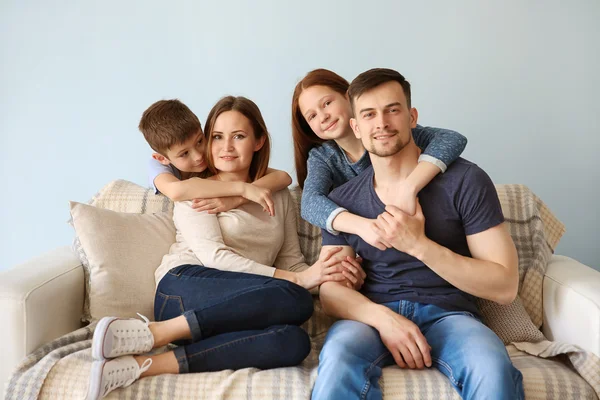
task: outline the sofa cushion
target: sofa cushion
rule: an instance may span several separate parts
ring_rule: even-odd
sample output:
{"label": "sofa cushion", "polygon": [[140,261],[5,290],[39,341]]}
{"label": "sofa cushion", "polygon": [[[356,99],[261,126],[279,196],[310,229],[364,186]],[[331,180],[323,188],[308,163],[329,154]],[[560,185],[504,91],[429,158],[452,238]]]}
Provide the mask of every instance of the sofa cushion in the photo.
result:
{"label": "sofa cushion", "polygon": [[90,205],[101,208],[115,211],[131,213],[150,214],[160,212],[173,212],[173,202],[163,194],[155,195],[153,188],[146,188],[134,183],[124,180],[114,180],[105,185],[89,202]]}
{"label": "sofa cushion", "polygon": [[[317,374],[318,352],[314,350],[300,366],[267,370],[248,368],[236,371],[228,370],[217,372],[160,375],[141,379],[128,387],[111,392],[105,399],[135,398],[168,399],[214,399],[309,400]],[[514,364],[522,373],[525,395],[528,400],[569,400],[598,399],[591,386],[568,366],[556,360],[539,358],[525,354],[509,346],[509,353]],[[436,369],[416,370],[401,369],[395,366],[383,368],[383,373],[380,383],[385,399],[413,399],[418,400],[461,399],[447,378]],[[79,349],[73,348],[73,352],[63,357],[56,363],[43,382],[39,398],[44,399],[85,398],[91,365],[91,352],[89,348]]]}
{"label": "sofa cushion", "polygon": [[[166,196],[160,195],[155,195],[153,189],[143,187],[134,183],[124,180],[114,180],[105,185],[102,189],[89,200],[88,204],[100,208],[115,211],[127,213],[149,214],[161,212],[172,213],[173,207],[173,203]],[[89,300],[90,296],[90,283],[89,264],[87,257],[80,240],[76,232],[73,242],[73,249],[84,266],[85,278],[85,293],[82,321],[87,322],[91,321]],[[72,224],[72,218],[69,222]]]}
{"label": "sofa cushion", "polygon": [[509,305],[501,305],[488,300],[478,299],[478,304],[487,325],[495,331],[505,344],[513,342],[537,342],[545,338],[539,329],[543,320],[542,285],[547,265],[557,244],[565,231],[564,225],[554,216],[544,203],[527,187],[523,185],[511,184],[509,185],[496,185],[497,190],[507,224],[518,253],[519,261],[519,288],[517,298]]}
{"label": "sofa cushion", "polygon": [[175,240],[175,229],[170,212],[161,212],[154,214],[141,214],[117,212],[71,201],[71,216],[80,246],[79,251],[87,273],[88,283],[89,314],[84,317],[89,320],[96,320],[104,316],[135,317],[137,312],[153,319],[153,306],[155,290],[154,272],[171,245]]}

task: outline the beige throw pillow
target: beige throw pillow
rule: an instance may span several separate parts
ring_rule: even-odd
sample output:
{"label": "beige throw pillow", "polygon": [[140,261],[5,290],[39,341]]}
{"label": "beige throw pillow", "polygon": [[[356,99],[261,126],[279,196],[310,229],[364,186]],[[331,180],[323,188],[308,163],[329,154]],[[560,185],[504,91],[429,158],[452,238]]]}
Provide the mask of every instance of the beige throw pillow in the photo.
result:
{"label": "beige throw pillow", "polygon": [[[129,181],[119,179],[110,182],[100,189],[100,191],[87,203],[93,206],[114,211],[132,213],[151,214],[163,211],[172,213],[173,207],[173,202],[163,195],[154,195],[154,189],[141,186]],[[89,272],[89,264],[85,253],[76,234],[73,241],[73,249],[80,259],[85,268],[85,291],[84,306],[82,318],[82,322],[90,322],[91,318],[89,306],[90,280]],[[68,222],[73,225],[72,219]]]}
{"label": "beige throw pillow", "polygon": [[175,229],[170,211],[151,214],[121,213],[71,201],[70,205],[72,220],[81,248],[81,255],[89,277],[88,295],[90,315],[83,319],[96,320],[104,316],[135,317],[138,312],[153,320],[153,306],[155,290],[154,272],[175,239]]}

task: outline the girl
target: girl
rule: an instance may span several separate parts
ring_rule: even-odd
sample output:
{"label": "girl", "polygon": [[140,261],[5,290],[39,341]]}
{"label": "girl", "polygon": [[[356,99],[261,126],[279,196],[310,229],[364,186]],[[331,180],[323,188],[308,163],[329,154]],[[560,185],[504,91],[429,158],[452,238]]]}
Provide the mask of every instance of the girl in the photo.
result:
{"label": "girl", "polygon": [[[372,228],[372,222],[368,219],[351,214],[327,198],[329,192],[359,174],[370,166],[370,158],[361,141],[355,137],[349,123],[352,113],[349,101],[346,94],[349,84],[345,79],[333,72],[325,69],[318,69],[310,72],[295,86],[292,102],[292,130],[295,152],[295,164],[298,183],[303,189],[301,212],[302,218],[315,225],[336,234],[340,231],[357,235],[370,244],[382,250],[391,246],[380,238]],[[449,130],[417,126],[413,131],[414,142],[424,150],[419,159],[419,164],[409,177],[403,189],[397,195],[396,206],[408,213],[415,214],[416,194],[440,172],[444,172],[448,166],[459,157],[466,145],[467,139],[458,133]]]}

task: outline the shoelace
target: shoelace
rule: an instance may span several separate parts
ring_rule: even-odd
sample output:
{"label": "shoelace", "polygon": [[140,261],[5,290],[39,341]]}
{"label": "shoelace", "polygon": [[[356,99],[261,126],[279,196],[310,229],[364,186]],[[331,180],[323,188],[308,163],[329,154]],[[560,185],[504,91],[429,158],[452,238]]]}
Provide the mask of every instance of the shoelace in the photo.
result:
{"label": "shoelace", "polygon": [[108,373],[105,381],[103,397],[113,390],[117,388],[131,385],[141,374],[149,369],[152,363],[152,359],[148,358],[143,363],[139,369],[134,366],[119,368],[113,370]]}
{"label": "shoelace", "polygon": [[[147,333],[141,336],[140,335],[140,329],[133,330],[121,330],[115,335],[115,339],[117,339],[118,347],[117,353],[133,352],[137,352],[143,350],[148,340],[148,335]],[[148,318],[139,313],[136,314],[143,319],[147,326],[150,322]]]}

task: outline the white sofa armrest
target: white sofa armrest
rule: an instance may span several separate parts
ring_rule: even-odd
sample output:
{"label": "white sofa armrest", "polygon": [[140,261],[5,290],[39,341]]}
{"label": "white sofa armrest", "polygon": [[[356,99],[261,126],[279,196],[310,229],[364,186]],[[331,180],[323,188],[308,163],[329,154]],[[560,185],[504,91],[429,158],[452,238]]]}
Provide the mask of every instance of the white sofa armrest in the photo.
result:
{"label": "white sofa armrest", "polygon": [[548,339],[577,345],[600,356],[600,271],[595,270],[568,257],[557,255],[553,255],[549,263],[543,282],[543,305],[544,317],[542,331]]}
{"label": "white sofa armrest", "polygon": [[45,343],[81,327],[81,318],[85,288],[83,267],[75,254],[68,246],[59,248],[5,271],[0,272],[0,332],[0,350],[3,360],[0,364],[0,388],[4,386],[13,370],[26,356]]}

